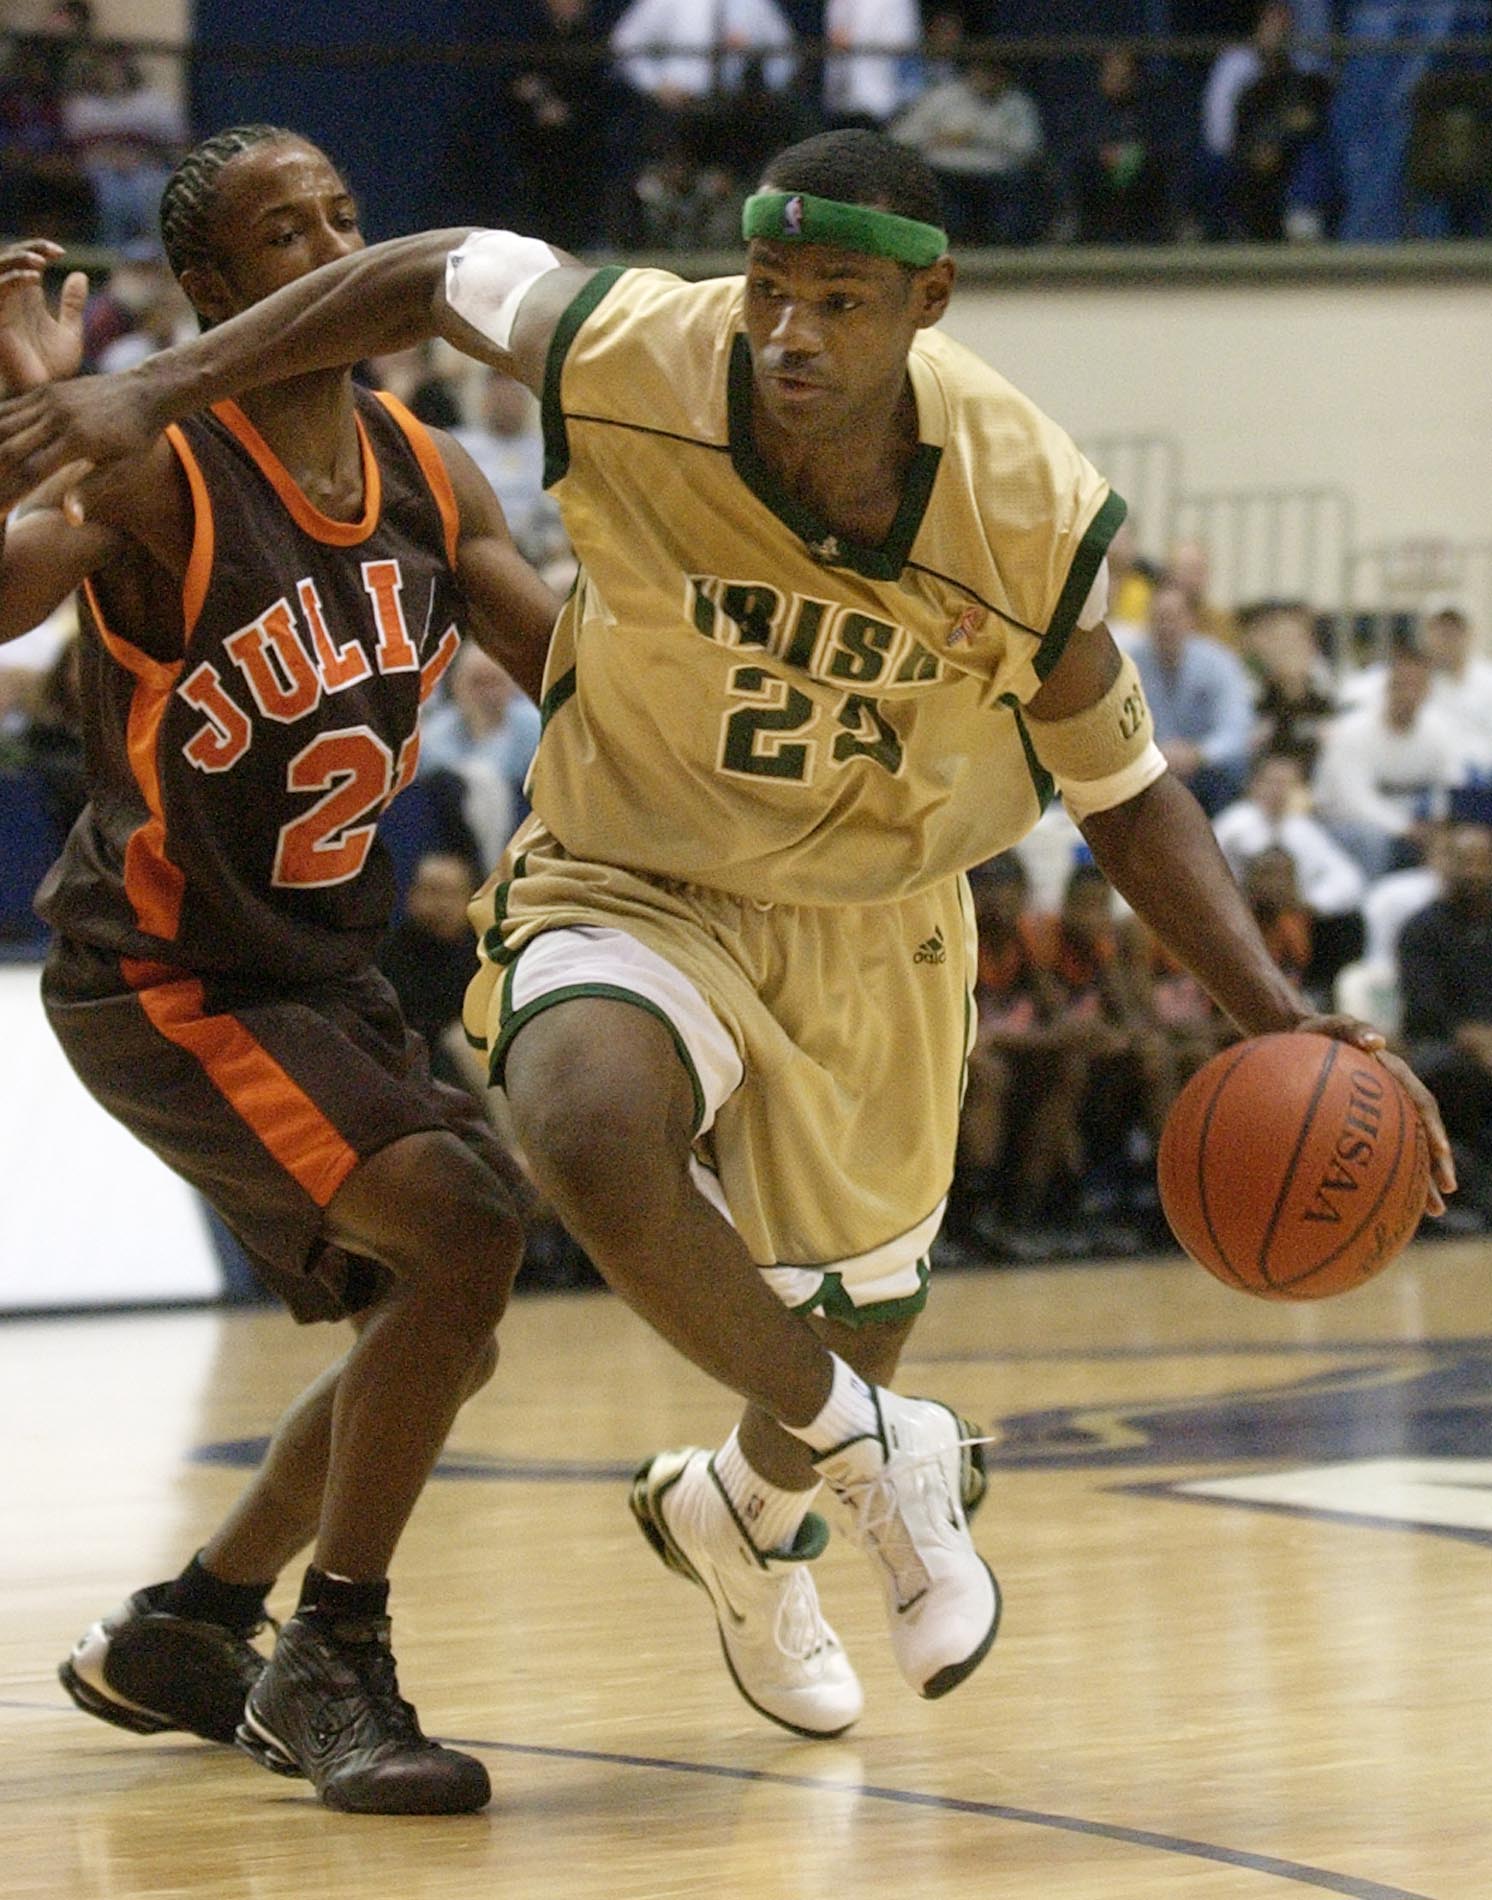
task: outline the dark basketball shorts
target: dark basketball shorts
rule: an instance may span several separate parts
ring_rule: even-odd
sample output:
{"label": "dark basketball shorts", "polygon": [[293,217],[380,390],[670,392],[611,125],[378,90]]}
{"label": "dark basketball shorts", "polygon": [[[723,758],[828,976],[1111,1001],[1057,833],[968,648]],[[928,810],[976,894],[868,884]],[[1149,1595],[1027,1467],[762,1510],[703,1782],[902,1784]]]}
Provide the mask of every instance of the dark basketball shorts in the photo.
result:
{"label": "dark basketball shorts", "polygon": [[326,1240],[324,1210],[357,1164],[398,1139],[427,1130],[451,1131],[510,1185],[516,1172],[473,1097],[432,1077],[426,1044],[405,1023],[392,988],[376,969],[300,988],[270,988],[131,960],[62,938],[49,955],[41,990],[49,1021],[77,1075],[99,1103],[207,1200],[239,1239],[260,1278],[303,1321],[341,1318],[373,1304],[389,1285],[387,1270]]}

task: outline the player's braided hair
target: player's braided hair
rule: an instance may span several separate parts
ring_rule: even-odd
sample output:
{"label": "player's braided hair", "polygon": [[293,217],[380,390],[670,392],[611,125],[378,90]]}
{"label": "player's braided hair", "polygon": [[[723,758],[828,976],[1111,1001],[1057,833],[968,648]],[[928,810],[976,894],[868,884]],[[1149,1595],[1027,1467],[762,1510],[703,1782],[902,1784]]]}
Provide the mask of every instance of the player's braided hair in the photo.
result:
{"label": "player's braided hair", "polygon": [[944,224],[941,197],[936,176],[919,153],[878,133],[858,128],[842,128],[810,137],[781,151],[767,164],[762,183],[773,189],[801,192],[847,203],[881,208],[897,215],[937,226]]}
{"label": "player's braided hair", "polygon": [[258,123],[232,127],[198,144],[181,160],[163,190],[159,213],[162,241],[170,268],[179,281],[185,270],[213,262],[208,236],[220,173],[233,159],[262,144],[299,139],[299,135],[281,126]]}

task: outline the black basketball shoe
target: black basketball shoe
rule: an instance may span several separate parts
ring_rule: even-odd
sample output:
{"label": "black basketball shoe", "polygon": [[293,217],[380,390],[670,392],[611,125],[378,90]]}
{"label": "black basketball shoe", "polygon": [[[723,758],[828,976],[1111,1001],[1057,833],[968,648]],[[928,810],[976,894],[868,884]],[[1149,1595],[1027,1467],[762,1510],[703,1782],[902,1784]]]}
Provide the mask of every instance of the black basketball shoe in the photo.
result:
{"label": "black basketball shoe", "polygon": [[62,1684],[78,1708],[116,1726],[141,1735],[183,1730],[215,1742],[233,1743],[248,1694],[268,1662],[249,1639],[262,1625],[244,1631],[176,1615],[160,1607],[172,1585],[164,1582],[135,1592],[119,1610],[95,1623],[77,1642],[57,1673]]}
{"label": "black basketball shoe", "polygon": [[326,1806],[343,1811],[391,1814],[468,1813],[484,1807],[492,1794],[487,1771],[477,1759],[443,1747],[423,1735],[413,1706],[400,1697],[387,1617],[336,1620],[298,1613],[284,1627],[269,1665],[249,1695],[237,1733],[238,1744],[272,1772],[307,1777]]}

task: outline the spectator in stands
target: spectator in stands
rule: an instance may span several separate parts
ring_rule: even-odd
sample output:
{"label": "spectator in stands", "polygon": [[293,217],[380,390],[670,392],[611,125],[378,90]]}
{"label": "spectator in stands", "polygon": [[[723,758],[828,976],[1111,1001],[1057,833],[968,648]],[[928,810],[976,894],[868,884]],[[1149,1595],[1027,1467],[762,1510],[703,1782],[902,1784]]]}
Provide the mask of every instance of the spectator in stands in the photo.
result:
{"label": "spectator in stands", "polygon": [[1110,595],[1107,622],[1120,644],[1126,648],[1141,635],[1148,620],[1150,602],[1157,577],[1157,568],[1139,552],[1132,515],[1121,523],[1110,543],[1108,553]]}
{"label": "spectator in stands", "polygon": [[1118,927],[1120,952],[1127,989],[1136,1006],[1167,1042],[1178,1088],[1221,1047],[1236,1039],[1237,1032],[1194,976],[1177,961],[1141,919],[1131,912]]}
{"label": "spectator in stands", "polygon": [[684,126],[663,133],[631,182],[621,234],[623,241],[636,247],[666,251],[727,250],[738,244],[744,188],[732,171],[703,157],[699,148],[708,141]]}
{"label": "spectator in stands", "polygon": [[417,384],[409,395],[408,406],[416,418],[430,427],[452,431],[462,422],[464,413],[459,395],[454,385],[447,377],[432,373]]}
{"label": "spectator in stands", "polygon": [[[1432,669],[1428,707],[1456,733],[1458,745],[1469,767],[1480,775],[1492,767],[1492,659],[1473,651],[1472,621],[1460,605],[1448,600],[1432,603],[1422,618],[1419,640]],[[1356,707],[1382,704],[1389,667],[1382,661],[1359,670],[1344,681],[1343,696],[1347,704]]]}
{"label": "spectator in stands", "polygon": [[1128,46],[1106,50],[1099,65],[1095,95],[1084,108],[1081,132],[1070,159],[1077,242],[1111,244],[1164,242],[1174,234],[1170,185],[1171,163],[1138,54]]}
{"label": "spectator in stands", "polygon": [[154,292],[144,303],[131,327],[98,350],[97,367],[102,374],[133,368],[158,351],[188,340],[198,333],[198,325],[188,299],[163,267],[162,279],[157,281]]}
{"label": "spectator in stands", "polygon": [[1362,908],[1368,882],[1360,866],[1309,811],[1310,797],[1306,775],[1297,754],[1264,752],[1254,763],[1246,797],[1222,810],[1214,821],[1216,836],[1241,885],[1248,867],[1265,850],[1283,850],[1291,861],[1298,898],[1310,917],[1312,953],[1308,968],[1308,983],[1314,994],[1327,996],[1338,969],[1362,954],[1365,932]]}
{"label": "spectator in stands", "polygon": [[1492,1209],[1492,828],[1485,824],[1456,824],[1447,851],[1444,894],[1405,924],[1397,949],[1402,1013],[1402,1032],[1417,1073],[1434,1089],[1456,1152],[1462,1202],[1485,1214]]}
{"label": "spectator in stands", "polygon": [[[1294,858],[1283,845],[1267,845],[1245,864],[1241,887],[1274,961],[1300,989],[1305,987],[1307,972],[1313,961],[1312,919],[1299,894]],[[1327,1007],[1319,997],[1318,1006]]]}
{"label": "spectator in stands", "polygon": [[995,55],[972,55],[957,75],[929,88],[889,127],[893,138],[919,151],[938,177],[950,239],[972,245],[1030,242],[1041,234],[1048,217],[1041,165],[1044,143],[1041,119],[1033,97],[1017,85],[1009,65]]}
{"label": "spectator in stands", "polygon": [[467,1089],[485,1103],[487,1088],[483,1065],[461,1032],[461,1013],[466,987],[475,969],[475,951],[466,908],[478,883],[470,863],[458,854],[432,851],[419,858],[405,900],[404,913],[386,937],[377,961],[397,992],[406,1020],[430,1045],[432,1071],[442,1080]]}
{"label": "spectator in stands", "polygon": [[75,631],[66,641],[39,682],[18,735],[19,762],[34,770],[44,786],[48,810],[58,839],[64,839],[88,800],[80,701],[79,640]]}
{"label": "spectator in stands", "polygon": [[1468,763],[1483,769],[1492,764],[1492,658],[1473,651],[1473,628],[1469,616],[1459,604],[1447,601],[1434,604],[1425,616],[1420,636],[1432,668],[1430,706],[1456,728]]}
{"label": "spectator in stands", "polygon": [[11,40],[0,77],[0,229],[25,232],[67,243],[89,242],[95,234],[96,212],[93,191],[68,146],[63,130],[61,104],[47,42],[33,39]]}
{"label": "spectator in stands", "polygon": [[1246,670],[1231,649],[1195,630],[1186,592],[1169,576],[1153,589],[1147,634],[1131,648],[1154,720],[1156,738],[1173,771],[1186,782],[1210,816],[1239,796],[1248,772],[1254,693]]}
{"label": "spectator in stands", "polygon": [[1300,67],[1282,43],[1263,52],[1261,72],[1238,96],[1230,181],[1230,202],[1236,235],[1251,241],[1318,240],[1324,236],[1332,189],[1328,129],[1331,88],[1324,74]]}
{"label": "spectator in stands", "polygon": [[1211,594],[1211,556],[1207,544],[1198,537],[1187,537],[1177,541],[1170,552],[1166,573],[1184,591],[1193,628],[1213,639],[1237,648],[1240,637],[1236,616],[1231,610],[1216,603]]}
{"label": "spectator in stands", "polygon": [[924,24],[920,54],[908,62],[909,88],[913,98],[935,86],[957,77],[962,65],[965,36],[964,10],[960,0],[943,0],[923,9]]}
{"label": "spectator in stands", "polygon": [[543,232],[548,240],[567,250],[579,251],[603,241],[605,204],[596,182],[608,176],[607,132],[613,83],[602,55],[607,39],[589,0],[530,0],[528,14],[516,31],[533,52],[505,84],[508,132],[516,164],[519,202],[516,229]]}
{"label": "spectator in stands", "polygon": [[1337,715],[1325,727],[1314,779],[1315,802],[1321,818],[1372,878],[1420,860],[1426,825],[1442,810],[1450,788],[1461,776],[1463,757],[1456,731],[1427,706],[1432,672],[1426,655],[1405,645],[1390,660],[1382,703],[1367,704]]}
{"label": "spectator in stands", "polygon": [[918,0],[824,0],[823,35],[830,50],[823,64],[823,113],[828,126],[856,125],[879,131],[899,111],[909,97],[912,59],[922,34]]}
{"label": "spectator in stands", "polygon": [[[1096,865],[1081,861],[1070,874],[1059,916],[1032,918],[1027,933],[1042,967],[1049,970],[1061,1002],[1048,1034],[1049,1046],[1061,1055],[1032,1114],[1040,1127],[1050,1118],[1054,1166],[1052,1188],[1066,1189],[1065,1204],[1071,1208],[1091,1159],[1122,1160],[1133,1132],[1152,1151],[1179,1086],[1174,1047],[1130,981],[1114,911],[1113,891]],[[1107,1236],[1107,1250],[1120,1251],[1133,1240],[1116,1232]],[[1042,1208],[1021,1209],[1039,1221]]]}
{"label": "spectator in stands", "polygon": [[797,106],[786,97],[796,75],[793,31],[777,0],[632,0],[611,32],[611,45],[621,77],[645,110],[640,146],[656,154],[676,141],[736,178],[752,177],[784,135],[791,139],[800,125]]}
{"label": "spectator in stands", "polygon": [[1443,895],[1453,826],[1449,818],[1431,820],[1421,830],[1423,862],[1387,873],[1371,882],[1364,897],[1363,911],[1366,929],[1365,960],[1382,968],[1396,966],[1399,940],[1408,921]]}
{"label": "spectator in stands", "polygon": [[[1249,40],[1224,47],[1213,64],[1202,99],[1202,141],[1199,213],[1208,237],[1242,236],[1238,187],[1244,156],[1240,143],[1240,104],[1245,94],[1283,61],[1289,70],[1296,66],[1287,49],[1294,23],[1292,8],[1280,0],[1267,0],[1259,8]],[[1252,131],[1262,125],[1263,114],[1256,115]]]}
{"label": "spectator in stands", "polygon": [[46,63],[46,82],[57,95],[66,90],[78,68],[94,48],[94,10],[90,0],[57,0],[46,11],[36,31],[36,42],[42,50]]}
{"label": "spectator in stands", "polygon": [[420,777],[444,769],[458,774],[468,786],[463,808],[483,863],[496,864],[515,826],[528,809],[522,786],[540,734],[539,711],[498,664],[472,642],[464,642],[451,667],[444,701],[428,708],[421,725]]}
{"label": "spectator in stands", "polygon": [[163,258],[151,257],[125,257],[93,288],[84,309],[84,372],[96,371],[103,355],[114,343],[138,329],[146,311],[159,302],[176,284]]}
{"label": "spectator in stands", "polygon": [[[1031,883],[1020,856],[1010,851],[970,875],[979,945],[975,987],[976,1024],[960,1126],[957,1173],[949,1205],[948,1228],[956,1241],[1011,1258],[1019,1249],[1020,1216],[1044,1205],[1051,1184],[1065,1165],[1087,1070],[1080,1057],[1051,1048],[1050,1029],[1059,1012],[1059,996],[1050,973],[1041,967],[1026,928]],[[1075,1088],[1064,1068],[1075,1071]]]}
{"label": "spectator in stands", "polygon": [[1267,603],[1240,617],[1244,654],[1257,676],[1255,750],[1291,754],[1299,760],[1307,778],[1313,770],[1325,724],[1339,710],[1331,671],[1316,644],[1313,615],[1302,602]]}
{"label": "spectator in stands", "polygon": [[545,491],[543,477],[544,452],[537,402],[522,384],[491,369],[483,369],[479,377],[476,420],[453,425],[451,432],[475,461],[501,503],[516,545],[533,566],[543,568],[567,547],[557,507]]}
{"label": "spectator in stands", "polygon": [[81,63],[62,103],[63,128],[69,147],[93,190],[97,208],[98,241],[114,248],[158,246],[158,212],[162,191],[188,139],[188,125],[177,101],[163,88],[148,82],[134,57],[122,48],[98,47]]}
{"label": "spectator in stands", "polygon": [[745,82],[751,60],[763,61],[766,85],[776,90],[788,85],[794,76],[793,35],[787,16],[770,0],[632,0],[612,31],[611,46],[625,82],[669,112],[719,93],[736,93]]}

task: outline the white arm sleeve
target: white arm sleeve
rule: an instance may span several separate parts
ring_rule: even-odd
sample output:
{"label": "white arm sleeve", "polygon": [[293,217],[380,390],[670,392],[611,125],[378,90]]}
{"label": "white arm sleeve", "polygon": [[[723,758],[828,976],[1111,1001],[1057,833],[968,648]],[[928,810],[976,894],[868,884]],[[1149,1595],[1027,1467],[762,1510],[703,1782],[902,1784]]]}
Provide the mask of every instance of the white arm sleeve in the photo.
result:
{"label": "white arm sleeve", "polygon": [[501,350],[509,349],[514,321],[525,295],[537,279],[560,265],[552,249],[540,240],[507,231],[486,230],[472,233],[446,260],[445,299],[453,311]]}
{"label": "white arm sleeve", "polygon": [[1100,564],[1088,594],[1077,616],[1076,624],[1079,630],[1091,630],[1103,621],[1108,611],[1110,587],[1110,572],[1106,555]]}

